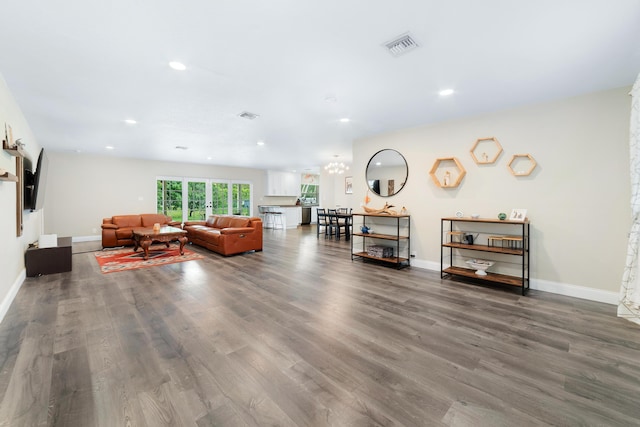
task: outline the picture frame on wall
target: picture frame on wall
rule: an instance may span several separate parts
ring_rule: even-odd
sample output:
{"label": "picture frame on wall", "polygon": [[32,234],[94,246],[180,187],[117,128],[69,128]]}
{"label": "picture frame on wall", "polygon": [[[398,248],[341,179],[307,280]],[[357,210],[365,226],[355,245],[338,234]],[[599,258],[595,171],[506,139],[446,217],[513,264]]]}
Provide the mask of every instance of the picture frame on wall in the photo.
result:
{"label": "picture frame on wall", "polygon": [[350,177],[345,177],[345,194],[353,194],[353,177],[349,176]]}
{"label": "picture frame on wall", "polygon": [[520,221],[524,222],[526,218],[527,209],[513,209],[509,217],[509,220],[514,221]]}

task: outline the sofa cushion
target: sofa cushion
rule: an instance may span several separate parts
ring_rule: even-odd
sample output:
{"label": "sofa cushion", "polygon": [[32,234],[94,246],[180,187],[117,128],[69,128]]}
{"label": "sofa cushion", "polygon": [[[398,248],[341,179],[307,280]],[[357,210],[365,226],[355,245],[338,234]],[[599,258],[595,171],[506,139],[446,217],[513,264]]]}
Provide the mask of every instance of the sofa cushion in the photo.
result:
{"label": "sofa cushion", "polygon": [[140,215],[120,215],[111,217],[114,224],[121,228],[124,227],[141,227],[141,219]]}
{"label": "sofa cushion", "polygon": [[210,227],[213,227],[217,216],[212,215],[208,217],[206,221],[206,225]]}
{"label": "sofa cushion", "polygon": [[222,228],[229,227],[231,222],[232,218],[231,216],[218,216],[215,221],[214,225],[212,225],[216,228]]}
{"label": "sofa cushion", "polygon": [[140,215],[143,227],[153,227],[154,223],[158,223],[162,225],[170,222],[170,218],[165,215],[161,214],[142,214]]}
{"label": "sofa cushion", "polygon": [[235,217],[236,218],[231,218],[231,220],[228,226],[226,227],[241,228],[248,227],[250,223],[250,219],[249,218]]}

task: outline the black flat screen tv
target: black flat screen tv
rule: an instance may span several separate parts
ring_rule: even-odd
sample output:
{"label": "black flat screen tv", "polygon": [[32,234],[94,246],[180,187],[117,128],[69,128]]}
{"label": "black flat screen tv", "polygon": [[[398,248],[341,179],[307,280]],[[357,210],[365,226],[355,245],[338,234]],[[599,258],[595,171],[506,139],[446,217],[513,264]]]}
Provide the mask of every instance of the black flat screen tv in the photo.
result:
{"label": "black flat screen tv", "polygon": [[44,149],[41,149],[37,162],[35,170],[33,170],[31,161],[24,157],[24,209],[34,211],[40,210],[43,206],[44,202],[48,165],[48,161]]}

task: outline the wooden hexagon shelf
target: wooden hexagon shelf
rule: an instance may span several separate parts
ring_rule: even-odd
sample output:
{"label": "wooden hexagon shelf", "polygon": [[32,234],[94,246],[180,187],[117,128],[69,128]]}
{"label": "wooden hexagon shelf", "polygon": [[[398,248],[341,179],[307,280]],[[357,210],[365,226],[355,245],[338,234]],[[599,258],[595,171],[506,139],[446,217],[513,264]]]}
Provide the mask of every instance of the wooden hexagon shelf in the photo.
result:
{"label": "wooden hexagon shelf", "polygon": [[429,173],[434,183],[441,188],[453,188],[458,187],[466,172],[464,168],[457,158],[453,157],[448,157],[444,158],[437,158]]}
{"label": "wooden hexagon shelf", "polygon": [[[503,149],[496,137],[488,137],[486,138],[478,138],[470,150],[471,156],[476,164],[491,164],[495,162],[503,151]],[[477,152],[482,154],[478,155],[477,156]]]}
{"label": "wooden hexagon shelf", "polygon": [[512,156],[512,157],[508,165],[508,168],[512,175],[517,176],[526,176],[530,175],[535,168],[537,163],[533,157],[529,154],[516,154]]}

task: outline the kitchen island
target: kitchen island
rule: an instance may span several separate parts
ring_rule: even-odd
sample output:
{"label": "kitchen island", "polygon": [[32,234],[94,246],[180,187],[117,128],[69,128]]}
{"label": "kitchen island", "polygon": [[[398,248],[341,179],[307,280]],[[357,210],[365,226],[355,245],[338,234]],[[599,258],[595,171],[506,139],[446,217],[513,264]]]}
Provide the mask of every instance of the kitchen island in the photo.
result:
{"label": "kitchen island", "polygon": [[[297,228],[300,224],[302,220],[302,206],[298,205],[258,205],[259,208],[262,212],[262,208],[266,208],[270,210],[274,210],[282,213],[282,217],[284,228]],[[268,224],[263,218],[263,224],[264,228],[273,228],[273,224],[269,222]]]}

